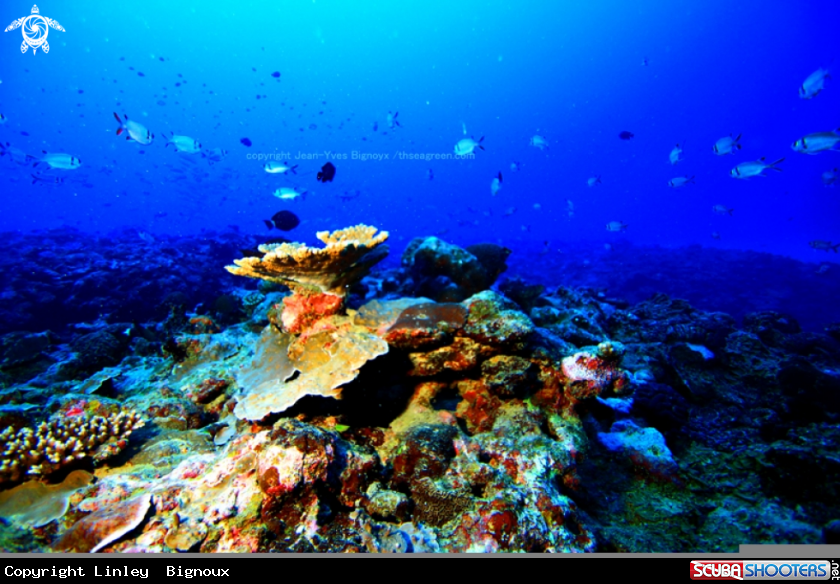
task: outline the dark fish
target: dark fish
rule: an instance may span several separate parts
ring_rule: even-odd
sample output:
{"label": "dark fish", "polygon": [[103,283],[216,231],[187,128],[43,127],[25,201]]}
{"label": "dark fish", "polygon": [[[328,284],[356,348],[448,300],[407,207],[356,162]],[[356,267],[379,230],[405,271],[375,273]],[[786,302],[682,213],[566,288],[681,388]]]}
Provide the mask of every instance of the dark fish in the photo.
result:
{"label": "dark fish", "polygon": [[54,184],[61,184],[63,181],[63,179],[59,177],[51,178],[44,178],[38,175],[31,174],[32,179],[31,184],[41,183]]}
{"label": "dark fish", "polygon": [[281,75],[281,73],[277,71],[276,71],[272,73],[271,72],[271,76],[275,78],[279,78]]}
{"label": "dark fish", "polygon": [[159,57],[159,61],[162,62],[164,62],[164,58],[163,57]]}
{"label": "dark fish", "polygon": [[145,77],[144,73],[140,72],[137,72],[137,75],[141,77]]}
{"label": "dark fish", "polygon": [[619,138],[623,140],[629,140],[633,138],[634,134],[628,131],[623,131],[619,133]]}
{"label": "dark fish", "polygon": [[262,258],[265,254],[257,249],[240,249],[240,253],[245,257],[249,257]]}
{"label": "dark fish", "polygon": [[78,90],[78,94],[83,94],[84,92],[84,90],[80,89]]}
{"label": "dark fish", "polygon": [[278,237],[274,238],[270,238],[263,243],[270,244],[274,244],[291,243],[291,240],[281,237]]}
{"label": "dark fish", "polygon": [[334,178],[336,171],[336,167],[332,163],[328,162],[321,169],[316,175],[316,179],[321,182],[332,182]]}
{"label": "dark fish", "polygon": [[271,221],[267,220],[263,220],[267,228],[270,230],[274,228],[274,224]]}
{"label": "dark fish", "polygon": [[309,129],[311,130],[315,130],[317,129],[317,125],[313,123],[309,125]]}
{"label": "dark fish", "polygon": [[250,139],[246,137],[244,139],[243,137],[240,141],[243,145],[247,147],[251,147],[252,145],[252,143]]}
{"label": "dark fish", "polygon": [[374,131],[372,132],[377,132],[378,130],[378,123],[376,122],[374,122],[372,130]]}
{"label": "dark fish", "polygon": [[284,210],[278,212],[274,215],[273,215],[271,220],[276,228],[282,231],[289,231],[297,227],[300,223],[299,218],[294,213]]}
{"label": "dark fish", "polygon": [[25,131],[21,131],[20,134],[20,135],[25,136],[29,136],[29,133]]}

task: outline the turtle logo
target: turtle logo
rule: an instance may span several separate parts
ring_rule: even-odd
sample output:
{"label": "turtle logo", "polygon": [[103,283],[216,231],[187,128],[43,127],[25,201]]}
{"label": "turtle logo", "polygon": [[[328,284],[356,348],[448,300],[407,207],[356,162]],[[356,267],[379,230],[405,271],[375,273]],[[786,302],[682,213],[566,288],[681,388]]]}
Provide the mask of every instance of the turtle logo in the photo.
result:
{"label": "turtle logo", "polygon": [[34,55],[40,47],[44,53],[49,53],[49,46],[47,39],[49,27],[50,27],[65,33],[65,30],[57,21],[41,16],[37,5],[33,5],[30,16],[21,18],[16,20],[6,28],[4,32],[8,32],[22,27],[23,42],[20,48],[22,53],[26,53],[30,46],[33,50]]}

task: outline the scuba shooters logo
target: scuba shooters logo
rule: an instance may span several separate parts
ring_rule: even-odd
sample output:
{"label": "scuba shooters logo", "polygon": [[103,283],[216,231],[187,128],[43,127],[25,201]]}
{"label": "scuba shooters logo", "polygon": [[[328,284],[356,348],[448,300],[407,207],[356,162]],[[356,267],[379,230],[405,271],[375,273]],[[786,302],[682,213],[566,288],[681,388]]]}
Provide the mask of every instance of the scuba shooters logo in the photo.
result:
{"label": "scuba shooters logo", "polygon": [[816,560],[696,560],[691,562],[690,569],[690,579],[695,580],[826,580],[832,579],[833,570],[832,565],[837,566],[836,562]]}
{"label": "scuba shooters logo", "polygon": [[47,39],[49,28],[64,32],[66,31],[58,22],[40,15],[37,5],[33,5],[30,16],[21,18],[14,21],[6,28],[4,32],[8,32],[21,27],[24,40],[20,48],[22,53],[26,53],[30,46],[33,50],[33,54],[37,53],[39,46],[45,54],[49,52],[49,46]]}

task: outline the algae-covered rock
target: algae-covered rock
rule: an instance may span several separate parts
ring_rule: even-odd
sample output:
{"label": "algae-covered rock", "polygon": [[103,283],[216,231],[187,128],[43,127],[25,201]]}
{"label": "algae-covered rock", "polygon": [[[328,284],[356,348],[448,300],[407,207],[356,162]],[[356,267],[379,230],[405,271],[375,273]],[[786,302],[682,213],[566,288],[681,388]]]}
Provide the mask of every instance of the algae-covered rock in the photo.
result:
{"label": "algae-covered rock", "polygon": [[64,516],[68,509],[70,496],[93,482],[94,476],[84,470],[73,470],[59,485],[47,485],[38,481],[29,481],[7,491],[0,493],[0,517],[7,518],[22,526],[35,527],[40,527]]}
{"label": "algae-covered rock", "polygon": [[473,296],[462,303],[468,308],[467,322],[464,327],[464,331],[467,336],[483,344],[494,346],[510,346],[515,347],[524,343],[534,330],[534,326],[529,317],[516,309],[516,305],[494,291],[484,291]]}

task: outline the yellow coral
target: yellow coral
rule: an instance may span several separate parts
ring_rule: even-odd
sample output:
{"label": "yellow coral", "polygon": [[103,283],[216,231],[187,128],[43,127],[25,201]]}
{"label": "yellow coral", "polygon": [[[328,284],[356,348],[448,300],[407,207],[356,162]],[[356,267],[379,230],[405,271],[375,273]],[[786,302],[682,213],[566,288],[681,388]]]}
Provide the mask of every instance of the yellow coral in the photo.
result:
{"label": "yellow coral", "polygon": [[262,258],[251,257],[234,260],[235,265],[225,267],[232,274],[263,279],[286,285],[295,292],[306,293],[320,292],[333,294],[341,297],[345,296],[349,286],[366,275],[371,267],[383,259],[388,252],[388,247],[382,244],[387,240],[389,233],[384,231],[377,234],[376,228],[360,224],[356,226],[332,232],[317,232],[317,237],[327,245],[323,248],[315,248],[299,243],[265,244],[258,247],[259,251],[265,254]]}
{"label": "yellow coral", "polygon": [[[299,338],[288,348],[288,357],[296,370],[301,372],[299,377],[287,382],[287,372],[284,368],[277,377],[271,374],[261,381],[261,375],[250,374],[247,379],[261,382],[247,390],[234,409],[234,413],[239,419],[259,420],[270,414],[283,412],[307,394],[340,399],[342,386],[356,378],[361,367],[368,361],[388,352],[388,344],[365,328],[351,324],[349,317],[333,317],[336,326]],[[279,347],[287,342],[287,338],[279,341]],[[260,355],[253,360],[255,364],[259,362]]]}

